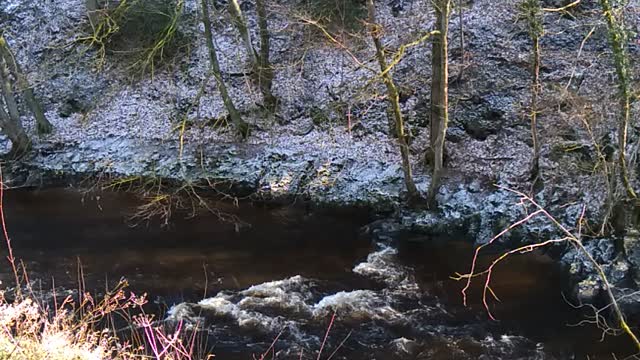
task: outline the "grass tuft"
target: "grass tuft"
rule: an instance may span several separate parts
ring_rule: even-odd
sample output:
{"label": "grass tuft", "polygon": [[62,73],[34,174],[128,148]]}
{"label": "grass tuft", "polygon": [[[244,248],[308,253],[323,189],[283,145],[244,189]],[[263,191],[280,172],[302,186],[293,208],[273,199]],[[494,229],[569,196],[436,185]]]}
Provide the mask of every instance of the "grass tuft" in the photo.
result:
{"label": "grass tuft", "polygon": [[122,0],[116,3],[110,2],[104,4],[96,0],[87,0],[88,6],[88,13],[90,28],[86,34],[76,39],[76,42],[83,43],[96,49],[97,53],[96,67],[99,71],[105,66],[107,54],[117,54],[126,56],[131,60],[128,68],[141,74],[149,72],[153,75],[157,66],[170,55],[178,51],[181,46],[180,42],[186,38],[180,36],[179,27],[183,14],[184,0]]}

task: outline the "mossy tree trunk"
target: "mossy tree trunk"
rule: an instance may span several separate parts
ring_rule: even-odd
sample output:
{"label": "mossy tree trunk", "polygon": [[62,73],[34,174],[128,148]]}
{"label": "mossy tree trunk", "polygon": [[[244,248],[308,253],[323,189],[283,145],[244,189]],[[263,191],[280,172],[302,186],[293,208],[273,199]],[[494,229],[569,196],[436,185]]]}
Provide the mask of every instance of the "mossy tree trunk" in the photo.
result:
{"label": "mossy tree trunk", "polygon": [[[12,143],[11,151],[9,155],[12,157],[19,157],[25,154],[31,147],[31,143],[29,138],[23,128],[21,122],[17,104],[11,82],[9,69],[7,64],[1,56],[0,58],[0,85],[2,92],[2,102],[0,102],[0,125],[4,134],[9,138]],[[6,111],[4,107],[6,105]]]}
{"label": "mossy tree trunk", "polygon": [[613,12],[613,8],[610,0],[599,0],[607,26],[610,40],[610,44],[613,54],[618,85],[620,110],[618,130],[618,157],[620,178],[629,198],[633,199],[637,198],[630,181],[626,160],[626,149],[628,138],[628,130],[631,114],[631,106],[633,94],[631,88],[631,74],[628,54],[627,53],[627,35],[621,20],[617,19]]}
{"label": "mossy tree trunk", "polygon": [[39,134],[47,134],[52,132],[53,127],[46,117],[40,103],[35,97],[32,86],[31,87],[9,47],[4,37],[0,35],[0,57],[3,58],[10,72],[16,81],[18,89],[22,91],[24,98],[36,121],[36,127]]}
{"label": "mossy tree trunk", "polygon": [[404,174],[404,180],[408,193],[409,203],[415,203],[419,200],[420,196],[416,186],[413,180],[412,168],[410,160],[410,154],[409,147],[404,129],[404,122],[400,107],[399,98],[399,94],[392,77],[391,72],[387,70],[388,66],[383,45],[381,39],[381,30],[376,20],[376,12],[373,0],[368,0],[367,4],[369,16],[370,33],[375,45],[376,51],[376,56],[379,63],[383,81],[387,89],[387,97],[391,106],[395,123],[395,129],[400,147],[402,166]]}
{"label": "mossy tree trunk", "polygon": [[205,37],[209,53],[211,70],[215,79],[226,109],[229,114],[229,118],[242,138],[246,138],[248,136],[249,128],[247,123],[242,118],[235,106],[224,83],[221,72],[216,50],[213,41],[212,29],[211,25],[209,7],[209,0],[201,0],[203,21],[205,30]]}
{"label": "mossy tree trunk", "polygon": [[540,41],[544,31],[541,16],[541,9],[539,0],[525,0],[521,6],[522,14],[527,22],[532,43],[532,65],[531,72],[532,76],[531,91],[530,118],[530,126],[533,145],[533,153],[530,171],[530,178],[533,183],[534,189],[541,180],[540,165],[539,167],[541,147],[538,134],[538,101],[541,90],[540,75],[541,58]]}
{"label": "mossy tree trunk", "polygon": [[429,187],[427,199],[429,207],[435,207],[435,197],[438,191],[440,184],[444,167],[444,152],[445,140],[448,124],[448,34],[449,20],[451,9],[451,0],[434,0],[433,2],[436,12],[436,30],[439,32],[433,37],[432,48],[432,72],[431,95],[430,147],[428,156],[432,155],[431,163],[433,167],[431,183]]}
{"label": "mossy tree trunk", "polygon": [[273,94],[272,89],[272,84],[274,75],[274,71],[270,61],[270,36],[267,19],[268,15],[265,2],[267,0],[256,0],[257,13],[260,38],[260,51],[258,59],[257,77],[260,90],[263,96],[265,107],[270,111],[275,111],[277,104],[277,100]]}

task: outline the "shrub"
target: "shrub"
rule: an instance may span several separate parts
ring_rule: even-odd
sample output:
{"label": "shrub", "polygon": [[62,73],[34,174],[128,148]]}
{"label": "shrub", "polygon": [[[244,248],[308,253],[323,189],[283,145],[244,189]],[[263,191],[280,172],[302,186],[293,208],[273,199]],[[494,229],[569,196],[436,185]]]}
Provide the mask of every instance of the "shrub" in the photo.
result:
{"label": "shrub", "polygon": [[352,30],[357,28],[361,25],[362,21],[366,19],[367,13],[364,0],[303,0],[303,8],[315,19],[319,21],[323,25],[346,30]]}
{"label": "shrub", "polygon": [[106,53],[115,53],[129,55],[133,60],[132,67],[144,72],[148,70],[153,72],[156,64],[177,51],[182,40],[187,39],[179,33],[179,24],[182,19],[184,0],[126,0],[101,2],[97,0],[86,0],[90,23],[89,34],[78,40],[98,48],[98,69],[104,65]]}

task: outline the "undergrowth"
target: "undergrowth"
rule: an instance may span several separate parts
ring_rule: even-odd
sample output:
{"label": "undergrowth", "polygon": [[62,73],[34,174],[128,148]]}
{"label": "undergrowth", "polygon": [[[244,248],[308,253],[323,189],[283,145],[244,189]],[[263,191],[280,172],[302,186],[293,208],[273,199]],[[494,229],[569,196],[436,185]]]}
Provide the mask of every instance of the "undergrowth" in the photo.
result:
{"label": "undergrowth", "polygon": [[[189,329],[181,322],[170,328],[155,320],[153,315],[145,314],[143,307],[147,302],[146,295],[139,296],[127,290],[128,283],[122,279],[117,286],[99,299],[93,297],[90,293],[79,291],[77,296],[69,295],[59,302],[54,296],[53,305],[31,291],[10,301],[5,296],[5,292],[0,293],[0,359],[35,360],[100,360],[104,359],[143,360],[147,359],[166,360],[210,359],[213,355],[204,355],[197,332]],[[118,329],[115,324],[129,324],[123,329]],[[128,330],[128,335],[120,335],[124,330]]]}
{"label": "undergrowth", "polygon": [[367,18],[367,13],[364,0],[303,0],[303,8],[311,18],[319,22],[321,25],[330,27],[333,30],[341,29],[349,31],[358,29],[361,25],[363,20]]}
{"label": "undergrowth", "polygon": [[85,44],[96,50],[96,66],[99,71],[107,64],[107,54],[121,55],[127,58],[129,63],[128,67],[132,72],[142,74],[149,73],[153,76],[155,69],[189,42],[189,38],[183,35],[178,29],[183,17],[184,0],[123,0],[116,3],[110,2],[103,4],[97,0],[87,0],[89,27],[85,34],[76,39],[76,42]]}

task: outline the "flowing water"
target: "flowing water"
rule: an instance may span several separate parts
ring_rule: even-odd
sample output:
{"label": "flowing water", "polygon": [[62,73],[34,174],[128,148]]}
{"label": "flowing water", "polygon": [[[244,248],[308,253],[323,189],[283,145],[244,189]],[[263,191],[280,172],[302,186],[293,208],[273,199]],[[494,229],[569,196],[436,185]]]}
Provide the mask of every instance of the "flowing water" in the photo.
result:
{"label": "flowing water", "polygon": [[[393,241],[380,241],[359,231],[369,220],[363,212],[314,213],[293,207],[269,208],[241,205],[239,209],[220,203],[221,211],[234,211],[247,225],[239,226],[218,221],[216,217],[203,215],[189,220],[177,215],[167,228],[152,223],[131,227],[126,218],[139,203],[132,196],[121,193],[83,194],[73,190],[56,189],[40,191],[13,190],[6,193],[7,222],[17,257],[23,259],[33,282],[41,289],[76,289],[80,286],[99,293],[122,278],[128,279],[132,291],[149,294],[153,311],[161,311],[168,322],[185,320],[197,325],[218,359],[251,359],[253,354],[262,354],[277,340],[268,358],[315,359],[322,347],[322,359],[545,359],[611,359],[628,355],[628,344],[621,338],[599,342],[599,334],[589,327],[569,327],[583,316],[562,300],[562,274],[551,259],[541,254],[516,257],[502,264],[494,276],[492,288],[501,300],[491,302],[491,308],[498,321],[490,321],[481,303],[481,281],[471,289],[469,307],[462,306],[461,287],[465,284],[449,279],[456,272],[468,271],[473,249],[470,244],[449,239],[429,239],[407,234]],[[6,286],[13,282],[7,265],[0,273],[0,279]],[[495,255],[487,254],[479,260],[486,265]]]}

